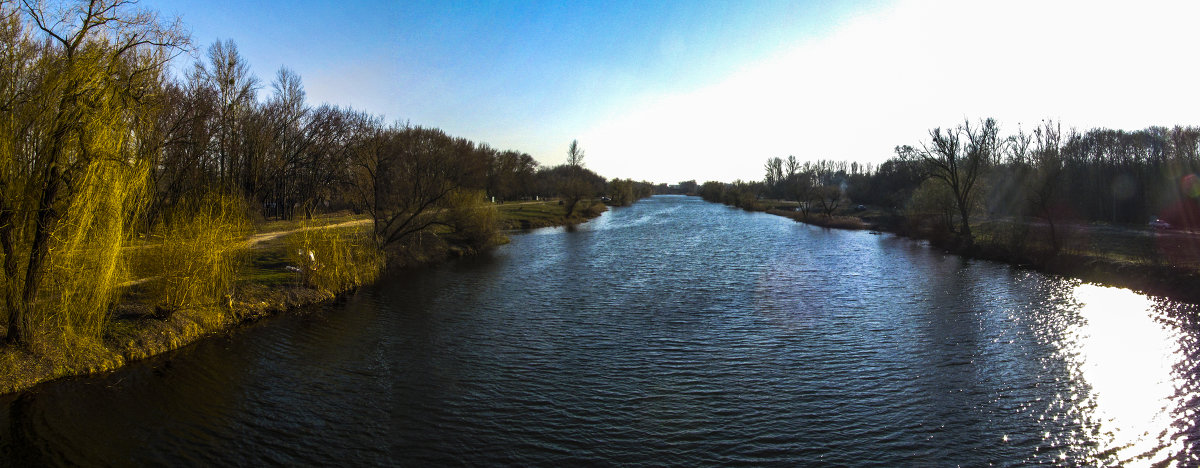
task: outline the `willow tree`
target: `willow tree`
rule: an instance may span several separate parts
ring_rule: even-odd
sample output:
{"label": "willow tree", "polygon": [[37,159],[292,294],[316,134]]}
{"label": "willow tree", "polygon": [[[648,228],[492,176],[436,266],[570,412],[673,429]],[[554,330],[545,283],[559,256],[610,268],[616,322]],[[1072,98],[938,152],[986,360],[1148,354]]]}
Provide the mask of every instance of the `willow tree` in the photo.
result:
{"label": "willow tree", "polygon": [[6,63],[0,90],[6,108],[0,114],[0,251],[3,255],[3,296],[7,313],[5,341],[25,344],[37,335],[69,339],[96,337],[118,280],[120,249],[127,239],[132,216],[145,203],[149,153],[158,147],[149,140],[154,118],[154,96],[160,88],[165,65],[187,40],[176,22],[164,25],[154,13],[132,9],[129,1],[101,0],[52,5],[28,1],[0,4],[4,23],[2,50],[14,60]]}
{"label": "willow tree", "polygon": [[630,179],[614,179],[608,182],[608,194],[613,205],[618,206],[630,206],[636,200],[634,190],[634,182]]}

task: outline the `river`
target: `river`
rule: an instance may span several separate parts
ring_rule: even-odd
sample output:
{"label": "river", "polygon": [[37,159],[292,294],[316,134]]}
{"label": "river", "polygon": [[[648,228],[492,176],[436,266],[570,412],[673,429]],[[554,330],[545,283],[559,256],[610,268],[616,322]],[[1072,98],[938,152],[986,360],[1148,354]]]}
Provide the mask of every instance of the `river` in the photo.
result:
{"label": "river", "polygon": [[824,229],[679,196],[658,196],[609,212],[574,229],[545,229],[519,235],[490,254],[392,275],[342,302],[270,319],[103,376],[60,380],[0,399],[0,459],[24,465],[266,465],[413,466],[456,464],[849,465],[1147,465],[1165,461],[1198,464],[1198,307],[948,254],[918,242],[894,236]]}

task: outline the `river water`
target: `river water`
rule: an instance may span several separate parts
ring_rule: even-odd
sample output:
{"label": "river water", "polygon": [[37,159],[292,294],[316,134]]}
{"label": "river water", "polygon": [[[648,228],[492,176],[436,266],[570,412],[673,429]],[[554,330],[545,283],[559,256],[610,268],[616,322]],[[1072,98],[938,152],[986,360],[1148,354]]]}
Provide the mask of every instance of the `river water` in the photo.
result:
{"label": "river water", "polygon": [[659,196],[610,212],[573,230],[545,229],[518,236],[492,254],[389,276],[345,302],[274,318],[104,376],[53,382],[0,400],[0,459],[16,464],[107,465],[443,465],[447,464],[858,465],[1148,465],[1170,460],[1186,466],[1198,464],[1198,307],[981,261],[964,260],[911,240],[885,235],[823,229],[679,196]]}

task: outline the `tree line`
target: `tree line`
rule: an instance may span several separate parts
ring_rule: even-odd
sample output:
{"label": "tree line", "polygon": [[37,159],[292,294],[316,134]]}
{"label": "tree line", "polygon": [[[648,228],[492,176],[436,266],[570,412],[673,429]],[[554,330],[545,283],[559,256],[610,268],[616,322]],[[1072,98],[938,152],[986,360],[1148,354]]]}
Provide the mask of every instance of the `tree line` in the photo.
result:
{"label": "tree line", "polygon": [[1200,128],[1188,126],[1153,127],[1132,131],[1097,128],[1084,131],[1063,127],[1062,123],[1044,119],[1031,129],[1020,127],[1006,136],[995,119],[987,118],[929,130],[926,138],[910,144],[896,146],[894,156],[876,167],[850,162],[821,161],[801,162],[794,157],[768,159],[765,164],[763,181],[706,182],[699,191],[705,199],[753,209],[766,199],[798,201],[800,211],[829,214],[849,206],[869,205],[906,218],[907,222],[931,225],[967,245],[973,241],[972,220],[1003,219],[1046,224],[1052,249],[1061,247],[1061,223],[1098,223],[1143,225],[1157,218],[1166,225],[1188,228],[1200,227],[1200,192],[1198,147]]}
{"label": "tree line", "polygon": [[[181,21],[141,8],[132,0],[88,0],[53,2],[0,0],[0,263],[6,343],[28,343],[36,333],[61,333],[95,340],[132,266],[124,250],[138,239],[158,238],[165,244],[197,246],[171,260],[157,261],[161,270],[185,264],[228,278],[227,245],[251,220],[305,218],[327,211],[350,210],[371,215],[371,247],[386,253],[401,250],[437,230],[477,248],[490,243],[495,232],[494,217],[484,216],[486,203],[561,196],[569,214],[580,201],[611,193],[620,205],[649,194],[644,183],[606,179],[582,166],[582,149],[572,141],[568,164],[545,168],[527,153],[496,148],[408,122],[386,122],[378,116],[339,105],[308,103],[301,77],[284,66],[266,84],[258,78],[232,40],[216,41],[182,73],[172,74],[169,66],[194,49]],[[195,283],[206,282],[202,274],[159,272]],[[207,287],[210,303],[221,288]]]}
{"label": "tree line", "polygon": [[748,209],[762,208],[761,199],[796,201],[799,209],[805,217],[817,212],[830,215],[848,202],[861,196],[862,185],[871,178],[872,167],[854,162],[823,160],[802,162],[792,154],[785,159],[777,157],[768,158],[764,166],[766,175],[762,181],[737,181],[728,184],[710,180],[699,187],[697,194],[709,201],[723,203]]}

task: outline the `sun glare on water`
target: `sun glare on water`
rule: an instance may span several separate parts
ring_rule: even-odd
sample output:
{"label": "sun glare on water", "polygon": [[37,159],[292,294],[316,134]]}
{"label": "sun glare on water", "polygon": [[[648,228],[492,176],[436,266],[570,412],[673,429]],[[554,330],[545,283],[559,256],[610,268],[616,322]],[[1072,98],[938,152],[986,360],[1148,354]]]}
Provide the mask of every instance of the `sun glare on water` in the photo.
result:
{"label": "sun glare on water", "polygon": [[[1186,359],[1178,350],[1176,336],[1169,327],[1155,319],[1154,305],[1149,298],[1129,290],[1084,284],[1075,287],[1074,296],[1079,305],[1080,320],[1072,331],[1074,348],[1066,351],[1075,359],[1076,379],[1091,391],[1081,400],[1088,426],[1097,429],[1091,434],[1105,459],[1109,453],[1126,466],[1148,465],[1182,451],[1181,443],[1172,424],[1177,390],[1172,370]],[[1084,444],[1087,440],[1076,440],[1073,444]]]}

